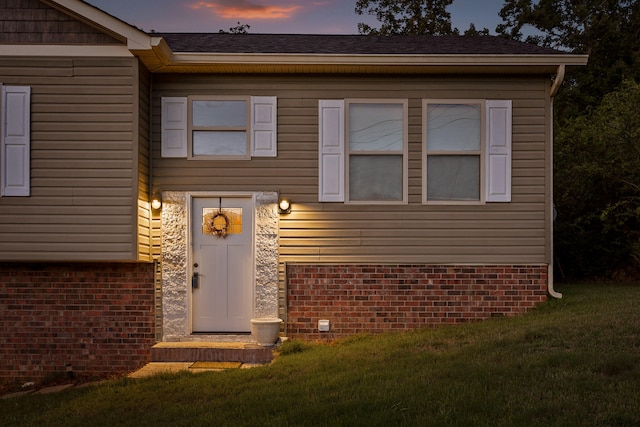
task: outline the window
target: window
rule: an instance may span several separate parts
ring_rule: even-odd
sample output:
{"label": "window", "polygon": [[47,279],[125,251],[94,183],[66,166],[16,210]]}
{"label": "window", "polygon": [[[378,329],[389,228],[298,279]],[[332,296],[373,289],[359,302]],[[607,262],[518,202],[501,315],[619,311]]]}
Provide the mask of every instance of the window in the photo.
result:
{"label": "window", "polygon": [[223,230],[225,234],[242,234],[242,222],[243,216],[242,208],[227,208],[223,209],[215,208],[202,208],[202,234],[208,234],[215,233],[215,230]]}
{"label": "window", "polygon": [[250,140],[248,136],[250,131],[248,120],[250,114],[248,98],[215,98],[199,96],[189,97],[188,112],[189,123],[188,144],[190,148],[190,157],[248,158]]}
{"label": "window", "polygon": [[484,109],[480,102],[462,102],[458,103],[440,102],[425,102],[425,123],[426,145],[425,150],[426,202],[443,201],[480,201],[481,197],[480,189],[482,184],[481,163],[481,152],[483,144],[482,129]]}
{"label": "window", "polygon": [[321,100],[319,104],[320,140],[319,190],[320,194],[320,201],[347,201],[355,203],[407,203],[407,100]]}
{"label": "window", "polygon": [[163,97],[161,117],[162,134],[161,135],[162,157],[179,157],[191,159],[248,159],[252,157],[275,157],[277,153],[277,98],[269,96],[226,96],[222,97],[197,95],[188,97]]}
{"label": "window", "polygon": [[31,88],[26,86],[1,86],[0,120],[0,196],[30,196],[30,100]]}
{"label": "window", "polygon": [[423,104],[424,128],[423,187],[423,203],[469,203],[510,201],[511,159],[511,101],[457,100],[424,100]]}

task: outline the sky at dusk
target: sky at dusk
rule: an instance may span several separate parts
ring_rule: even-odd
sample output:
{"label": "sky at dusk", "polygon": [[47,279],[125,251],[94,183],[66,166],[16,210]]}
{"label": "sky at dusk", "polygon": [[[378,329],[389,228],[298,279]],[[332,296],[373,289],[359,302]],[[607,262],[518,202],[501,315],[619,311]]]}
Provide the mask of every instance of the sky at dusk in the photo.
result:
{"label": "sky at dusk", "polygon": [[[370,17],[356,14],[355,9],[356,0],[153,0],[85,0],[85,1],[138,28],[148,32],[154,30],[158,32],[217,32],[221,30],[227,31],[239,22],[250,26],[249,33],[322,34],[358,34],[357,22],[364,22],[377,27],[375,20]],[[487,27],[494,35],[496,25],[501,22],[498,13],[505,0],[454,0],[448,10],[451,15],[453,25],[464,32],[472,21],[478,30]]]}

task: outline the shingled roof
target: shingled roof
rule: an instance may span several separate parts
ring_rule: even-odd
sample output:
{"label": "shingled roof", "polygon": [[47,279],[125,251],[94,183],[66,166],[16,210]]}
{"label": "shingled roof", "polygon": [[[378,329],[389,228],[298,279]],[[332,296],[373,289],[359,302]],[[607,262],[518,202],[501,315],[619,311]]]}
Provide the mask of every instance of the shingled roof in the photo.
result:
{"label": "shingled roof", "polygon": [[385,36],[345,35],[246,34],[211,33],[152,33],[151,36],[163,38],[173,52],[240,54],[329,54],[380,55],[398,54],[405,55],[542,55],[567,54],[564,52],[495,36],[430,36],[408,35]]}

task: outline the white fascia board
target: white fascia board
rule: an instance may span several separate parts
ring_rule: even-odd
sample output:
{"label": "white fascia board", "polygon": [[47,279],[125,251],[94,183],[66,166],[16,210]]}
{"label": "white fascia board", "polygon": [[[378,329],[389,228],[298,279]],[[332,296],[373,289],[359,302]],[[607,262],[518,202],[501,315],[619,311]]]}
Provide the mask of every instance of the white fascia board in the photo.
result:
{"label": "white fascia board", "polygon": [[179,52],[172,55],[171,65],[210,64],[281,65],[357,65],[436,66],[456,65],[465,66],[557,66],[563,64],[567,66],[587,65],[588,55],[438,55],[349,55],[305,54],[228,54]]}
{"label": "white fascia board", "polygon": [[164,39],[160,37],[152,37],[151,42],[152,48],[155,55],[161,62],[168,64],[174,61],[174,54]]}

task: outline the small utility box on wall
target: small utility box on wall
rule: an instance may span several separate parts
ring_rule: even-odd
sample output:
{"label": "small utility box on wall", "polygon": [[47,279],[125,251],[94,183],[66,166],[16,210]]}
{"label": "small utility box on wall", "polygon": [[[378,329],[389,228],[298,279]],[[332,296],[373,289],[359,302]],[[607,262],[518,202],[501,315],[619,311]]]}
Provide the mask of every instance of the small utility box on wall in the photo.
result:
{"label": "small utility box on wall", "polygon": [[319,320],[318,323],[318,328],[319,332],[329,332],[330,328],[330,321],[328,320]]}

